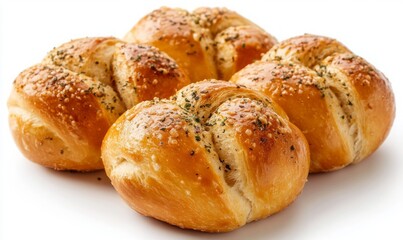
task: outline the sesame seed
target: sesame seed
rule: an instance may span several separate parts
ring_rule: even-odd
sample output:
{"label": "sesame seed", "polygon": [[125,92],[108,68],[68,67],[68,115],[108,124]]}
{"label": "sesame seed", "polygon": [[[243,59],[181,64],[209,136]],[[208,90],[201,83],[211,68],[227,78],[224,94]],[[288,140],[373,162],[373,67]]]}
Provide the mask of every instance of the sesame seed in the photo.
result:
{"label": "sesame seed", "polygon": [[175,139],[171,139],[173,138],[169,137],[168,142],[168,144],[173,145],[177,145],[178,143],[179,142]]}
{"label": "sesame seed", "polygon": [[171,137],[176,138],[179,136],[178,131],[174,128],[172,128],[169,132],[171,136]]}
{"label": "sesame seed", "polygon": [[261,123],[266,124],[268,123],[267,118],[263,116],[259,116],[258,119]]}
{"label": "sesame seed", "polygon": [[249,136],[252,135],[252,131],[249,129],[248,128],[245,132],[245,134]]}
{"label": "sesame seed", "polygon": [[228,111],[228,113],[231,117],[232,116],[236,115],[236,112],[232,111]]}
{"label": "sesame seed", "polygon": [[199,40],[200,38],[200,34],[198,33],[193,33],[193,39],[195,40]]}
{"label": "sesame seed", "polygon": [[152,165],[155,171],[159,171],[160,169],[160,165],[158,163],[154,162],[153,161]]}

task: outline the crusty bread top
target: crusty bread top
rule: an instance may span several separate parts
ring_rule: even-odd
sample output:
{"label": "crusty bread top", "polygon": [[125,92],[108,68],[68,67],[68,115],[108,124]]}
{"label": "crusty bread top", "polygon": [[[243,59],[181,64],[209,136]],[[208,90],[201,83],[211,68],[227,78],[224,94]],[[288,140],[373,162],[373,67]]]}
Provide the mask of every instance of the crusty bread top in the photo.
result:
{"label": "crusty bread top", "polygon": [[106,171],[116,189],[131,207],[141,213],[181,227],[215,232],[233,230],[251,221],[266,217],[281,210],[293,201],[303,188],[309,169],[309,150],[304,135],[287,118],[283,111],[266,96],[261,93],[227,82],[210,80],[189,85],[181,90],[170,100],[145,101],[129,110],[119,118],[109,130],[102,145],[102,157]]}
{"label": "crusty bread top", "polygon": [[227,80],[231,77],[231,75],[246,65],[260,58],[262,54],[266,52],[277,42],[275,38],[270,35],[253,23],[235,12],[229,10],[224,8],[199,8],[192,12],[177,8],[162,7],[162,8],[155,10],[141,19],[126,35],[124,40],[130,42],[150,44],[160,49],[176,60],[193,82],[211,78],[216,78]]}
{"label": "crusty bread top", "polygon": [[233,76],[231,81],[262,91],[271,97],[282,106],[289,116],[291,121],[297,125],[304,133],[310,144],[312,160],[311,165],[311,172],[328,171],[339,169],[351,163],[360,161],[376,150],[386,137],[392,125],[395,114],[395,106],[393,93],[389,82],[385,76],[373,66],[360,57],[355,55],[342,44],[334,39],[307,34],[289,39],[279,43],[263,56],[262,61],[249,65]]}

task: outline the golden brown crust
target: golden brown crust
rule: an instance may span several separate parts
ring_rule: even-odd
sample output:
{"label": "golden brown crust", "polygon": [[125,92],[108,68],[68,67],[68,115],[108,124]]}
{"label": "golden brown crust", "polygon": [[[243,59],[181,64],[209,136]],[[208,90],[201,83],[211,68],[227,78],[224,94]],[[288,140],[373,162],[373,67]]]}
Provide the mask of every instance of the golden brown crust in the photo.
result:
{"label": "golden brown crust", "polygon": [[125,41],[142,44],[146,44],[154,46],[166,53],[176,61],[181,66],[192,81],[205,79],[211,76],[216,77],[216,68],[214,64],[214,56],[211,37],[208,32],[196,25],[193,21],[191,16],[187,11],[180,9],[174,9],[163,7],[152,12],[140,20],[124,38]]}
{"label": "golden brown crust", "polygon": [[237,27],[229,27],[217,34],[215,38],[215,42],[217,51],[215,58],[218,70],[218,75],[220,79],[230,79],[233,74],[247,65],[262,57],[260,56],[269,50],[277,43],[276,39],[253,26],[239,26]]}
{"label": "golden brown crust", "polygon": [[[138,107],[127,112],[124,118],[119,119],[116,123],[117,128],[113,128],[108,134],[105,148],[110,149],[111,152],[104,150],[103,159],[111,159],[105,162],[105,168],[116,189],[134,209],[147,216],[151,216],[182,227],[197,226],[210,228],[229,225],[235,218],[231,210],[226,207],[228,200],[223,194],[222,181],[212,169],[214,167],[207,157],[212,154],[207,152],[205,147],[198,141],[196,136],[200,136],[199,130],[191,125],[187,121],[199,126],[189,115],[177,106],[167,103],[162,103],[143,109]],[[125,145],[122,141],[130,140]],[[138,110],[137,115],[131,112]],[[196,199],[204,199],[204,201],[196,201]],[[208,208],[205,203],[209,203]],[[199,215],[199,219],[194,218]]]}
{"label": "golden brown crust", "polygon": [[114,55],[113,66],[113,70],[117,87],[122,96],[127,108],[131,108],[138,102],[155,98],[168,98],[179,89],[189,84],[190,80],[181,68],[179,68],[178,64],[164,53],[160,51],[156,48],[151,46],[128,44],[120,44],[117,49]]}
{"label": "golden brown crust", "polygon": [[[261,54],[265,53],[276,41],[275,39],[253,23],[234,12],[224,8],[200,8],[191,13],[181,9],[163,7],[152,12],[140,20],[127,34],[124,39],[129,42],[142,43],[154,46],[165,52],[178,62],[179,66],[183,68],[193,83],[205,79],[220,77],[227,81],[231,75],[247,64],[259,59]],[[222,35],[231,34],[239,37],[243,43],[235,43],[232,41],[225,41],[226,37],[216,38],[220,34]],[[222,63],[215,63],[215,60],[220,58],[229,59],[224,70],[221,69]],[[237,46],[248,46],[249,51],[243,51]]]}
{"label": "golden brown crust", "polygon": [[[70,71],[64,68],[44,65],[38,65],[30,68],[21,73],[14,83],[14,89],[9,99],[10,125],[15,138],[26,157],[41,164],[58,169],[93,170],[102,168],[102,163],[99,157],[102,139],[108,128],[121,113],[124,109],[115,93],[109,86],[93,81],[87,77]],[[94,159],[90,159],[95,155],[99,156]]]}
{"label": "golden brown crust", "polygon": [[330,76],[345,80],[349,89],[347,92],[351,92],[355,99],[347,103],[352,108],[352,112],[356,113],[356,122],[358,129],[358,134],[357,138],[358,144],[356,155],[354,159],[354,163],[359,162],[376,150],[386,138],[392,126],[395,115],[395,104],[393,92],[388,79],[372,65],[362,58],[350,53],[344,53],[323,60],[321,64],[328,65],[326,69],[320,67],[319,74],[325,74],[327,80]]}
{"label": "golden brown crust", "polygon": [[[332,110],[337,108],[339,103],[334,101],[335,97],[328,89],[324,87],[324,81],[313,71],[309,69],[290,62],[270,62],[257,62],[248,66],[233,76],[232,81],[250,88],[264,92],[280,105],[288,115],[291,121],[302,130],[310,144],[310,149],[312,154],[311,171],[318,168],[327,169],[331,169],[343,167],[353,158],[353,154],[350,142],[345,141],[344,128],[340,129],[337,122],[341,120],[342,110],[336,111]],[[334,107],[329,109],[329,105]]]}
{"label": "golden brown crust", "polygon": [[144,215],[153,217],[180,227],[212,232],[220,232],[233,230],[251,221],[266,217],[282,209],[293,201],[300,192],[305,183],[309,168],[309,153],[307,143],[302,133],[284,117],[282,112],[276,113],[278,107],[262,94],[224,81],[204,81],[184,87],[170,100],[143,102],[122,115],[110,129],[104,139],[102,150],[102,156],[106,171],[116,189],[132,208]]}
{"label": "golden brown crust", "polygon": [[337,53],[341,53],[350,52],[345,46],[336,40],[327,37],[308,34],[305,35],[294,37],[278,43],[273,49],[265,54],[262,59],[264,61],[274,60],[278,60],[290,61],[295,63],[299,63],[309,68],[312,68],[318,64],[319,62],[327,57]]}
{"label": "golden brown crust", "polygon": [[[227,183],[237,188],[250,202],[251,208],[248,218],[248,222],[266,217],[282,209],[292,202],[295,197],[301,192],[306,180],[306,175],[308,171],[308,161],[309,157],[307,144],[303,135],[296,127],[280,117],[263,103],[249,98],[236,98],[225,102],[220,106],[210,119],[208,126],[212,125],[213,140],[223,166]],[[236,178],[238,174],[244,175],[240,180]],[[236,154],[243,155],[238,161]],[[229,147],[229,143],[231,138],[235,138]],[[227,153],[236,150],[232,153]]]}
{"label": "golden brown crust", "polygon": [[[174,61],[165,54],[154,48],[125,43],[114,38],[83,38],[70,41],[50,51],[41,64],[32,67],[22,72],[14,82],[13,89],[8,102],[10,126],[15,140],[20,149],[28,159],[48,167],[62,170],[67,169],[85,171],[102,169],[102,162],[100,158],[100,148],[103,137],[110,126],[125,110],[143,100],[147,100],[157,97],[167,97],[175,93],[177,89],[189,83],[189,79]],[[136,91],[128,91],[129,88]]]}
{"label": "golden brown crust", "polygon": [[357,56],[336,40],[320,36],[308,35],[303,35],[282,42],[274,46],[263,58],[261,62],[257,62],[248,66],[233,76],[232,81],[263,92],[273,98],[287,113],[291,121],[302,130],[310,144],[311,156],[311,172],[329,171],[339,169],[351,163],[360,161],[377,149],[386,137],[392,125],[395,113],[395,107],[393,93],[388,81],[377,69],[361,58]]}
{"label": "golden brown crust", "polygon": [[81,73],[100,81],[111,86],[112,73],[111,68],[111,59],[115,49],[115,45],[121,41],[113,37],[105,38],[98,37],[100,38],[82,38],[73,40],[69,42],[65,43],[49,52],[42,62],[44,64],[61,66],[77,73]]}
{"label": "golden brown crust", "polygon": [[226,29],[230,27],[245,26],[252,26],[260,28],[252,22],[245,18],[241,16],[237,13],[226,8],[215,8],[201,7],[194,10],[192,14],[196,22],[204,28],[208,28],[214,37],[215,36]]}
{"label": "golden brown crust", "polygon": [[192,84],[182,89],[176,94],[172,98],[176,103],[178,105],[182,108],[189,111],[196,112],[201,122],[205,122],[209,117],[211,113],[215,111],[218,106],[228,99],[236,97],[244,97],[264,101],[264,103],[271,106],[275,111],[278,114],[283,118],[288,119],[287,116],[281,107],[280,107],[268,97],[256,91],[251,91],[243,86],[239,85],[235,85],[231,83],[224,81],[211,80],[207,81],[198,82],[198,84]]}

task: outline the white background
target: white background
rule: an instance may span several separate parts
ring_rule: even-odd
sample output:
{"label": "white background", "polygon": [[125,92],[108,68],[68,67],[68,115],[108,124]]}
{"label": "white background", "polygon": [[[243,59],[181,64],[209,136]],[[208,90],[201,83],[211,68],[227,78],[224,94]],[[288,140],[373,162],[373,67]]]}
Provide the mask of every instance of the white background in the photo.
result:
{"label": "white background", "polygon": [[1,148],[0,239],[208,239],[403,239],[403,166],[402,127],[403,59],[402,43],[403,6],[402,1],[322,1],[217,1],[170,1],[169,5],[191,10],[199,6],[225,6],[240,13],[260,25],[280,40],[305,33],[313,33],[337,38],[357,54],[365,58],[388,76],[392,84],[396,97],[397,113],[394,125],[388,138],[376,153],[360,164],[332,173],[311,175],[304,190],[295,203],[283,211],[264,220],[249,224],[234,232],[223,234],[209,234],[188,230],[183,230],[149,218],[143,217],[130,209],[120,198],[103,172],[86,174],[52,171],[32,163],[24,158],[15,146],[8,129],[6,101],[13,81],[20,71],[40,61],[50,49],[74,38],[90,36],[111,36],[122,37],[143,15],[165,4],[160,1],[89,1],[79,0],[57,1],[40,1],[2,0],[0,8],[0,85],[0,130]]}

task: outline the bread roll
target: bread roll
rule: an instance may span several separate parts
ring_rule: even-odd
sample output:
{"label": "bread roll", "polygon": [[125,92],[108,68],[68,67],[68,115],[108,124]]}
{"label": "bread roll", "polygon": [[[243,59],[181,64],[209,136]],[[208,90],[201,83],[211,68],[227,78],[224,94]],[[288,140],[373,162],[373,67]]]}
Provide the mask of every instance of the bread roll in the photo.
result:
{"label": "bread roll", "polygon": [[306,182],[309,169],[309,147],[302,132],[292,124],[282,110],[267,97],[262,94],[228,82],[211,80],[192,84],[182,89],[169,100],[159,100],[142,102],[122,115],[110,128],[104,139],[102,147],[102,157],[106,172],[116,190],[133,209],[144,215],[158,219],[180,227],[212,232],[222,232],[234,230],[249,222],[267,217],[281,210],[294,201]]}
{"label": "bread roll", "polygon": [[270,35],[253,23],[236,13],[224,8],[201,8],[197,9],[191,13],[183,9],[163,7],[152,12],[141,19],[127,34],[124,39],[125,41],[152,45],[167,53],[171,57],[176,60],[189,76],[192,82],[196,82],[205,79],[216,78],[227,80],[236,72],[248,64],[261,58],[261,54],[265,53],[277,42],[275,38]]}
{"label": "bread roll", "polygon": [[393,122],[395,114],[395,105],[393,92],[389,82],[385,76],[373,66],[362,58],[353,53],[338,41],[326,37],[311,35],[303,35],[286,40],[276,45],[259,61],[247,66],[232,77],[230,81],[264,92],[280,105],[287,113],[293,123],[303,131],[310,145],[311,159],[310,172],[324,172],[340,169],[352,163],[358,163],[375,151],[381,144],[388,134]]}
{"label": "bread roll", "polygon": [[108,128],[126,109],[131,107],[140,101],[151,99],[155,97],[169,97],[178,89],[189,83],[189,79],[173,60],[163,53],[153,47],[126,43],[114,38],[85,38],[74,40],[52,50],[41,63],[25,70],[16,78],[8,102],[10,127],[15,141],[22,152],[27,158],[44,166],[60,170],[70,170],[89,171],[103,168],[100,153],[101,142]]}

